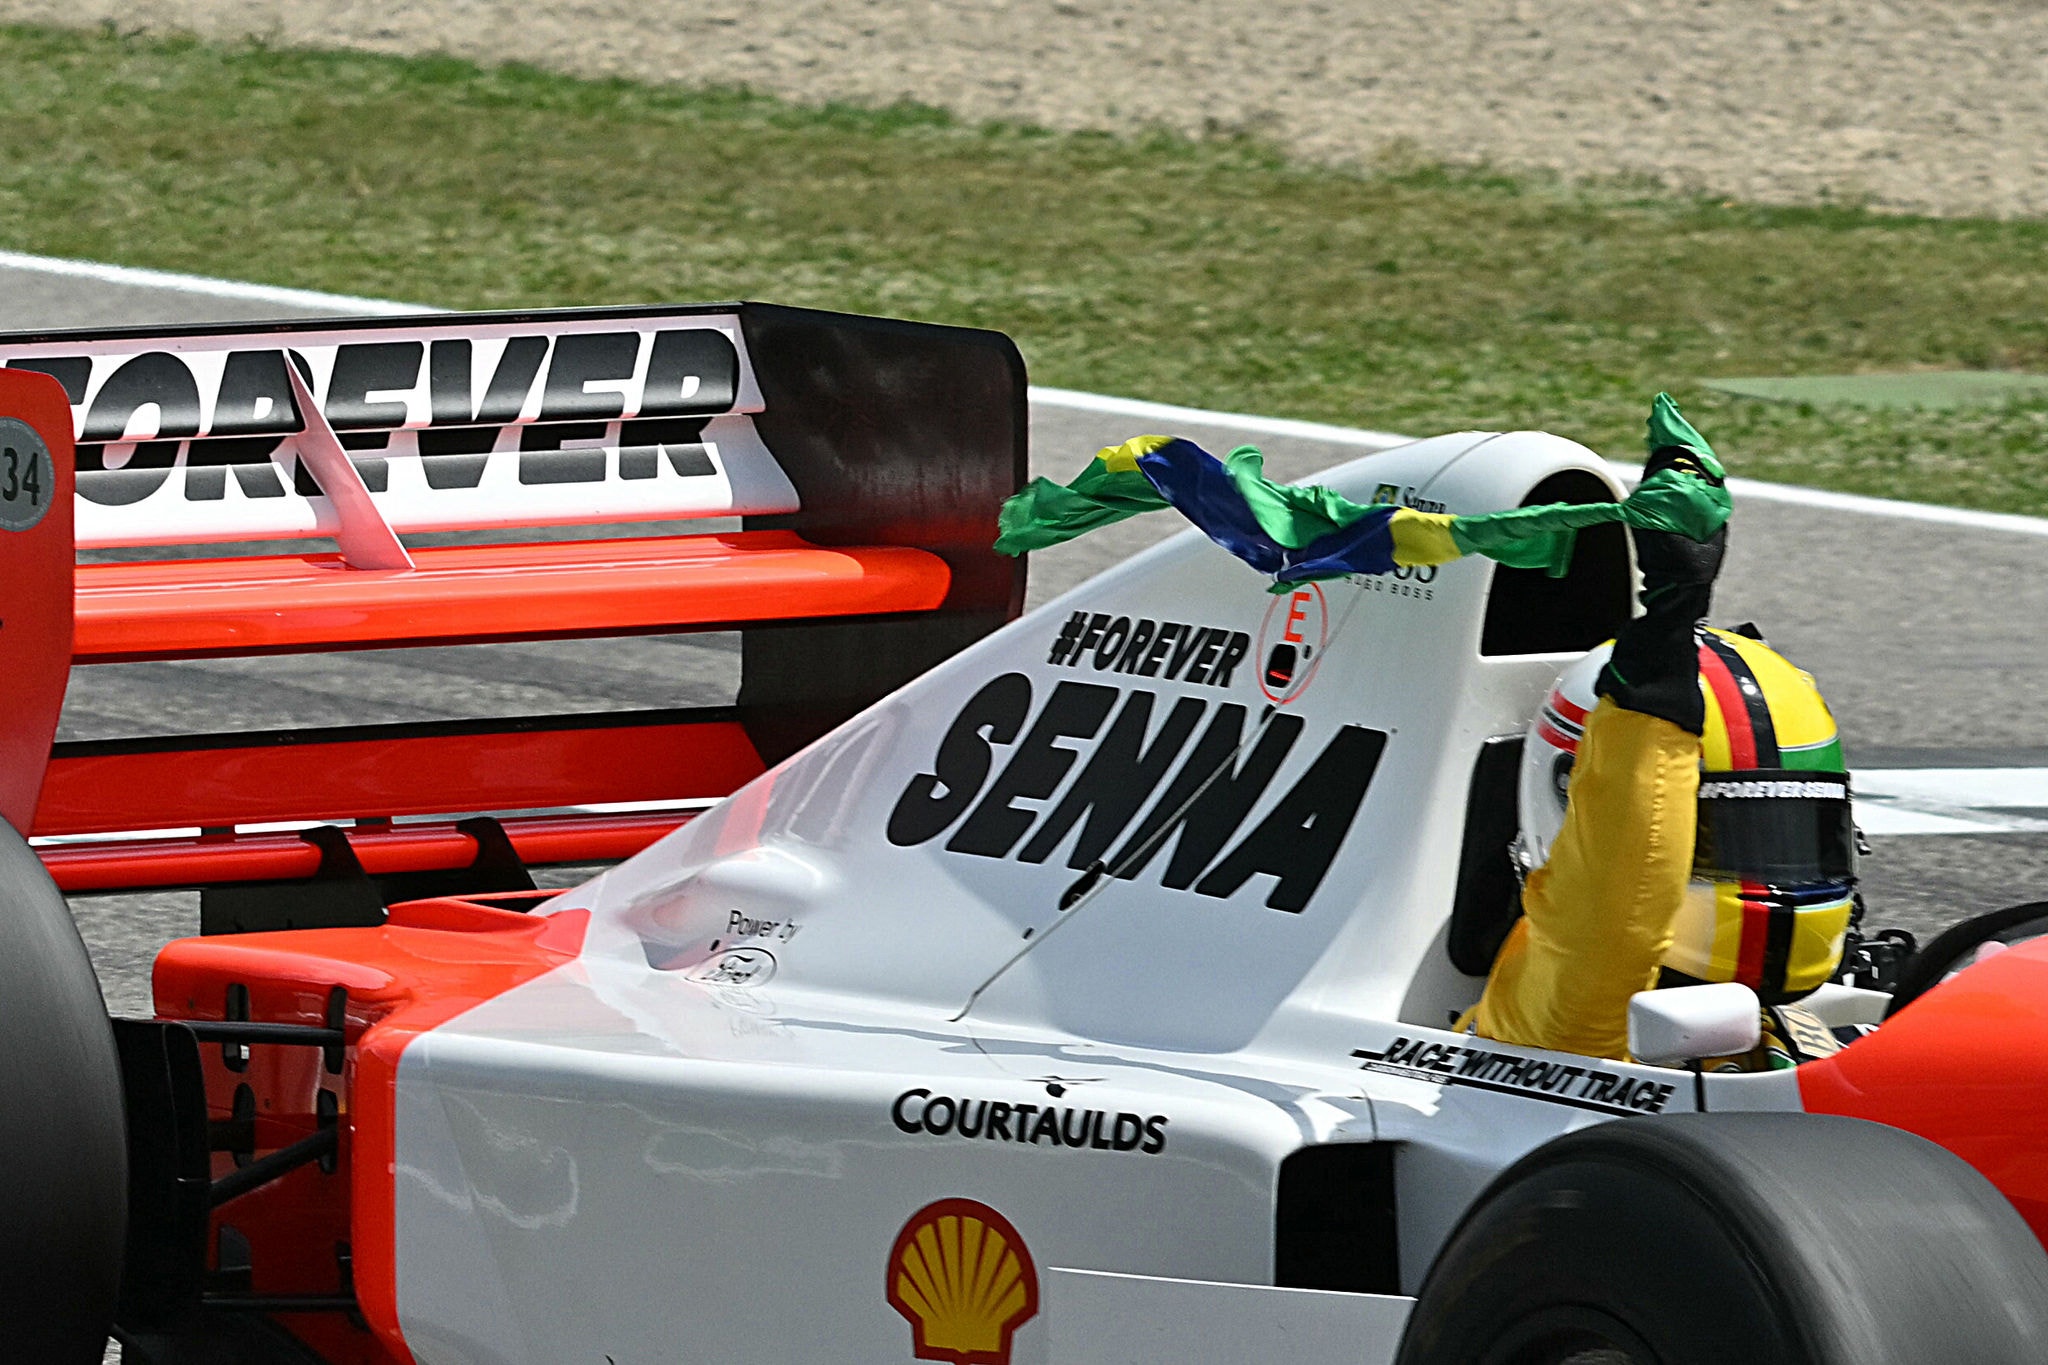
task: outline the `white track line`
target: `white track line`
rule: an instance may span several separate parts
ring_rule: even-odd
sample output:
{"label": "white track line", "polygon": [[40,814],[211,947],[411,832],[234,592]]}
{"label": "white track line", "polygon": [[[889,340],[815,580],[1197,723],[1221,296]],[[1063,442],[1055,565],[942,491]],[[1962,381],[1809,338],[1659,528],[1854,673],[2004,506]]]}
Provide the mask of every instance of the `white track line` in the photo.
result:
{"label": "white track line", "polygon": [[1857,821],[1868,834],[2048,833],[2048,768],[1931,768],[1857,771],[1853,775]]}
{"label": "white track line", "polygon": [[1357,446],[1376,451],[1410,443],[1418,438],[1408,435],[1353,428],[1308,421],[1222,412],[1034,385],[1027,391],[1030,403],[1170,423],[1181,423],[1318,441],[1330,444]]}
{"label": "white track line", "polygon": [[296,308],[334,308],[338,314],[401,316],[436,312],[422,305],[136,268],[0,251],[0,268],[88,279],[103,283],[271,303]]}
{"label": "white track line", "polygon": [[1948,807],[1987,809],[2010,808],[2048,810],[2048,768],[1926,768],[1873,770],[1855,774],[1855,795],[1860,799],[1867,796],[1936,803]]}
{"label": "white track line", "polygon": [[[1164,422],[1176,422],[1361,447],[1371,451],[1385,450],[1420,439],[1413,436],[1304,421],[1215,411],[1036,386],[1028,390],[1031,403]],[[1730,492],[1739,498],[1808,507],[1823,510],[2048,538],[2048,519],[1880,498],[1737,477],[1729,479]],[[1610,460],[1617,473],[1630,482],[1640,478],[1640,465]]]}
{"label": "white track line", "polygon": [[[340,312],[392,316],[416,315],[438,310],[416,304],[0,251],[0,268],[92,279],[100,282],[273,303],[296,308],[332,308]],[[1370,451],[1389,449],[1418,439],[1411,436],[1300,420],[1224,412],[1033,385],[1028,392],[1030,403],[1133,418],[1140,421],[1176,422],[1357,447]],[[1739,478],[1730,480],[1731,491],[1740,497],[1831,511],[2048,538],[2048,519],[1900,501]]]}
{"label": "white track line", "polygon": [[1728,488],[1737,497],[1782,503],[1831,511],[2048,538],[2048,519],[1887,499],[1731,477]]}

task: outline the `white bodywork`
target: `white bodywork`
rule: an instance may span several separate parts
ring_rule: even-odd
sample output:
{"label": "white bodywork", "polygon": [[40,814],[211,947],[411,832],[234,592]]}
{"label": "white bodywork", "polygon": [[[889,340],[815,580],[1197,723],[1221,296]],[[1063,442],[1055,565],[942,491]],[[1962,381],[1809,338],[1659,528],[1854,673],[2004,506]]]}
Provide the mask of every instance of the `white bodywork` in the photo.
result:
{"label": "white bodywork", "polygon": [[[1300,1316],[1300,1359],[1391,1360],[1405,1300],[1274,1290],[1276,1183],[1283,1158],[1318,1143],[1393,1143],[1401,1292],[1412,1296],[1469,1201],[1510,1162],[1555,1134],[1622,1114],[1798,1106],[1789,1077],[1723,1078],[1511,1048],[1449,1031],[1483,983],[1452,968],[1443,947],[1475,757],[1487,737],[1519,733],[1568,654],[1481,657],[1480,628],[1494,569],[1482,560],[1274,597],[1259,576],[1191,531],[1011,624],[767,774],[648,851],[548,905],[593,915],[581,958],[416,1040],[399,1074],[397,1227],[401,1323],[422,1365],[675,1361],[908,1361],[913,1332],[883,1293],[898,1230],[934,1200],[968,1198],[1001,1212],[1026,1246],[1045,1300],[1014,1332],[1017,1361],[1136,1359],[1057,1321],[1063,1300],[1158,1343],[1212,1310]],[[1064,798],[1097,797],[1112,860],[1214,725],[1256,731],[1264,744],[1293,739],[1241,817],[1167,839],[1131,878],[1110,877],[1062,913],[1081,818],[1053,839]],[[1516,506],[1546,475],[1577,467],[1618,486],[1597,456],[1555,436],[1463,434],[1437,438],[1346,465],[1323,480],[1357,501],[1396,498],[1469,514]],[[1119,718],[1149,706],[1143,738],[1152,745],[1180,705],[1185,741],[1147,777],[1142,746],[1109,757]],[[1264,660],[1289,632],[1310,649],[1284,688],[1263,682]],[[1109,619],[1085,655],[1071,652],[1099,612]],[[1069,1269],[1113,1277],[1060,1290]]]}

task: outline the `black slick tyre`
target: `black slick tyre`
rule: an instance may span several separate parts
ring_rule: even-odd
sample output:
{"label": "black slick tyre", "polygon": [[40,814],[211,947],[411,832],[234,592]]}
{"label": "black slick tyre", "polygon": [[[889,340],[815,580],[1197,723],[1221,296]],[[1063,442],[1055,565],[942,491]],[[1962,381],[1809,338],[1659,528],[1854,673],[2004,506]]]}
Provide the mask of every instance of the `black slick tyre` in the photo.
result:
{"label": "black slick tyre", "polygon": [[2011,1365],[2048,1360],[2048,1255],[2009,1203],[1983,1177],[1944,1149],[1902,1131],[1856,1119],[1800,1114],[1709,1114],[1608,1122],[1559,1138],[1523,1159],[1493,1183],[1449,1240],[1425,1281],[1398,1358],[1399,1365],[1730,1365]]}
{"label": "black slick tyre", "polygon": [[35,854],[7,822],[0,819],[0,1359],[48,1365],[97,1364],[102,1360],[119,1285],[126,1225],[127,1167],[124,1107],[116,1048],[97,981],[67,906]]}

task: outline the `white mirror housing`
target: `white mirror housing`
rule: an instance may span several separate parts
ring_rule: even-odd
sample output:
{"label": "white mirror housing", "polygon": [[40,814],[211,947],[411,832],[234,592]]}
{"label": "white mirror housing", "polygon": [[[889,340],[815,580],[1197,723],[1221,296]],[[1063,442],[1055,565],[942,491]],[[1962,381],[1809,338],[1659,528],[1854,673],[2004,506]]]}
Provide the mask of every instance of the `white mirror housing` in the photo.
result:
{"label": "white mirror housing", "polygon": [[1761,1001],[1752,989],[1736,982],[1641,991],[1631,998],[1628,1014],[1628,1042],[1631,1055],[1638,1061],[1658,1066],[1747,1052],[1761,1041]]}

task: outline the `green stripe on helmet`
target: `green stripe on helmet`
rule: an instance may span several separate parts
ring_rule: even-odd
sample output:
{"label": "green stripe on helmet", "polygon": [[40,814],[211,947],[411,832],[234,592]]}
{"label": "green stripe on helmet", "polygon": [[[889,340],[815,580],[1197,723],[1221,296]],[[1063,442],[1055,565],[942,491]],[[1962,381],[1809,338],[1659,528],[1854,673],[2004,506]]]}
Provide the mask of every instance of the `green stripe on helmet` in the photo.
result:
{"label": "green stripe on helmet", "polygon": [[1838,735],[1820,743],[1798,747],[1783,747],[1780,752],[1780,766],[1789,770],[1828,772],[1847,772]]}

